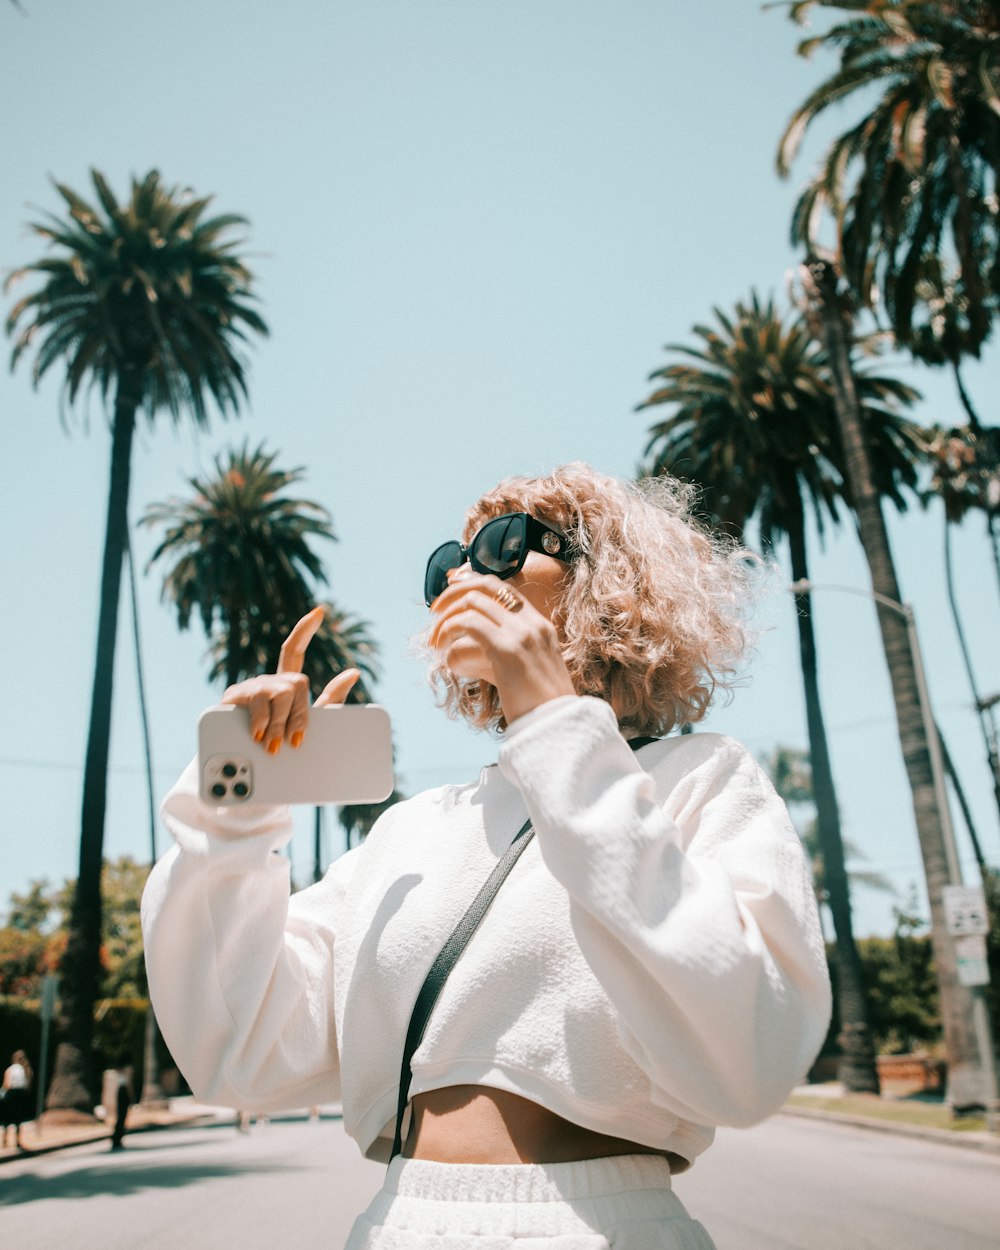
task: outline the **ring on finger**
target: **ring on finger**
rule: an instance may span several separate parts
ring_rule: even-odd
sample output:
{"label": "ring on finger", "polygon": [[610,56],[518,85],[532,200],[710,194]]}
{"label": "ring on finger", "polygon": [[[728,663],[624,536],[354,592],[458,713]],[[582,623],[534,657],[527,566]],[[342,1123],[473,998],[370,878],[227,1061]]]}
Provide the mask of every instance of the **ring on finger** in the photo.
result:
{"label": "ring on finger", "polygon": [[523,606],[523,600],[515,595],[505,586],[501,586],[495,593],[494,598],[504,609],[510,612],[515,613],[521,610]]}

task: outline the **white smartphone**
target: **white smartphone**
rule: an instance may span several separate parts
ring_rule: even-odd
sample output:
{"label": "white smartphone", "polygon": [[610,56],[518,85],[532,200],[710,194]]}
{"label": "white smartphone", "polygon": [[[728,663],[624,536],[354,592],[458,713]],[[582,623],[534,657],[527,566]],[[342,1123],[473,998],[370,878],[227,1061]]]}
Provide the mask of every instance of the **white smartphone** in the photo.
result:
{"label": "white smartphone", "polygon": [[205,802],[218,805],[261,804],[341,804],[381,802],[391,794],[393,787],[391,729],[388,713],[379,705],[335,705],[311,708],[303,744],[295,750],[285,741],[278,755],[271,756],[250,734],[247,709],[228,705],[206,709],[198,721],[200,795]]}

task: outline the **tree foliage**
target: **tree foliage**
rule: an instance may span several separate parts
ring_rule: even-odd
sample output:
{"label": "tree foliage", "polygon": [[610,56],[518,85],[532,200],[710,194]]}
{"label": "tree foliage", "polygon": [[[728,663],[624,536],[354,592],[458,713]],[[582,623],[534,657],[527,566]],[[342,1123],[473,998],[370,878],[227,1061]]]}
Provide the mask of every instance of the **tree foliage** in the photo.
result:
{"label": "tree foliage", "polygon": [[58,253],[13,271],[4,283],[6,290],[30,276],[41,278],[41,286],[15,303],[7,319],[7,332],[14,336],[13,365],[29,350],[34,352],[32,375],[36,383],[58,362],[65,366],[65,393],[71,404],[89,379],[107,399],[126,371],[134,378],[140,401],[150,414],[165,407],[175,419],[189,411],[200,424],[207,420],[206,396],[211,396],[222,411],[237,411],[247,389],[241,349],[250,331],[266,335],[267,326],[253,305],[250,272],[235,254],[244,241],[230,232],[247,223],[239,214],[205,215],[212,197],[198,198],[187,188],[163,186],[158,170],[132,181],[130,199],[120,204],[102,173],[91,170],[98,205],[92,205],[65,184],[54,183],[69,213],[66,219],[47,213],[28,227]]}
{"label": "tree foliage", "polygon": [[[755,513],[759,518],[762,541],[767,545],[789,530],[805,499],[811,506],[820,534],[827,519],[837,522],[847,490],[842,450],[835,415],[830,365],[825,351],[799,313],[783,319],[771,299],[763,302],[755,291],[748,302],[738,301],[732,315],[715,308],[716,325],[697,324],[693,329],[700,345],[669,344],[665,349],[682,357],[650,375],[657,387],[639,408],[670,406],[671,412],[651,425],[646,451],[648,472],[669,472],[700,484],[705,506],[718,521],[741,529]],[[893,377],[859,370],[858,384],[869,441],[884,491],[900,509],[906,505],[900,486],[914,487],[921,449],[918,427],[901,414],[919,398],[915,390]]]}
{"label": "tree foliage", "polygon": [[[827,49],[839,58],[839,67],[814,90],[792,116],[779,146],[778,170],[788,173],[807,128],[828,109],[849,100],[859,104],[863,116],[831,143],[797,203],[792,226],[793,240],[814,250],[821,246],[823,220],[833,219],[840,266],[857,299],[870,308],[884,305],[899,342],[932,361],[977,355],[990,332],[1000,290],[1000,214],[997,201],[997,172],[1000,167],[1000,10],[994,0],[797,0],[787,6],[793,19],[804,26],[818,10],[836,10],[832,25],[819,34],[810,34],[798,47],[802,57]],[[924,316],[913,320],[921,304]]]}
{"label": "tree foliage", "polygon": [[[304,476],[303,468],[281,469],[275,466],[276,454],[260,446],[251,451],[247,446],[216,458],[214,474],[190,479],[193,496],[156,503],[147,510],[142,523],[165,528],[165,534],[148,562],[168,561],[162,595],[175,606],[179,626],[186,629],[196,612],[210,641],[210,680],[224,679],[226,684],[276,669],[282,644],[296,621],[318,603],[325,608],[324,620],[306,650],[302,667],[315,698],[337,673],[354,666],[363,674],[348,696],[349,703],[371,702],[370,686],[378,677],[378,651],[369,623],[346,612],[317,592],[327,581],[324,565],[310,540],[336,540],[330,515],[320,504],[288,493]],[[349,838],[365,835],[380,812],[401,798],[396,789],[384,803],[343,807],[340,818]]]}
{"label": "tree foliage", "polygon": [[924,434],[926,454],[933,471],[925,499],[941,498],[948,522],[960,523],[970,511],[980,511],[988,517],[1000,516],[1000,429],[977,427],[968,424],[954,427],[932,426]]}
{"label": "tree foliage", "polygon": [[[0,927],[0,995],[37,1000],[44,975],[58,973],[68,937],[76,879],[68,879],[57,887],[44,880],[33,881],[26,892],[11,894],[4,926]],[[146,996],[139,906],[149,867],[126,855],[104,863],[102,882],[104,913],[101,948],[102,994],[106,999],[132,999]]]}
{"label": "tree foliage", "polygon": [[860,941],[859,946],[869,998],[871,1023],[879,1054],[902,1054],[936,1047],[940,1043],[941,1031],[938,987],[931,944],[928,936],[919,932],[922,923],[905,913],[897,913],[897,926],[893,938],[868,938]]}
{"label": "tree foliage", "polygon": [[[287,493],[305,475],[302,468],[282,469],[275,466],[277,453],[245,447],[216,457],[214,473],[190,479],[191,497],[170,499],[147,508],[144,524],[166,529],[148,564],[170,560],[163,584],[163,597],[174,604],[180,629],[187,629],[196,611],[210,641],[212,658],[211,680],[222,678],[228,683],[275,667],[281,645],[291,625],[315,603],[316,585],[327,583],[322,560],[310,544],[315,539],[335,541],[330,514],[320,504]],[[348,660],[373,677],[376,650],[363,622],[352,620],[330,605],[321,635],[307,654],[314,665],[319,657],[336,667],[328,669],[327,682]]]}

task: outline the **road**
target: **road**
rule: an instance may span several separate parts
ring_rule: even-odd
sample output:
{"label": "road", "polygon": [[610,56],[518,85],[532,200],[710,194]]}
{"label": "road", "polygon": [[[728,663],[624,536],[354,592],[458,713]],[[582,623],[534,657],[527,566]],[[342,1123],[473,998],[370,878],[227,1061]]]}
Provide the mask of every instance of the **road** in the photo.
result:
{"label": "road", "polygon": [[230,1120],[125,1137],[126,1149],[112,1154],[105,1142],[4,1165],[0,1172],[0,1247],[4,1250],[283,1250],[340,1250],[355,1217],[381,1185],[385,1167],[364,1161],[335,1119],[308,1122],[303,1116],[273,1121],[240,1135]]}
{"label": "road", "polygon": [[917,1139],[832,1123],[778,1116],[751,1130],[720,1132],[714,1145],[690,1173],[676,1178],[676,1193],[716,1240],[719,1250],[1000,1250],[1000,1156]]}
{"label": "road", "polygon": [[[137,1135],[116,1155],[103,1143],[7,1164],[0,1171],[0,1245],[6,1250],[204,1250],[339,1250],[355,1215],[381,1183],[383,1167],[363,1161],[334,1118],[310,1123],[301,1118],[274,1121],[241,1136],[230,1121]],[[779,1117],[749,1132],[725,1132],[691,1174],[678,1178],[677,1191],[689,1210],[707,1226],[721,1250],[992,1250],[1000,1248],[1000,1157],[837,1125]]]}

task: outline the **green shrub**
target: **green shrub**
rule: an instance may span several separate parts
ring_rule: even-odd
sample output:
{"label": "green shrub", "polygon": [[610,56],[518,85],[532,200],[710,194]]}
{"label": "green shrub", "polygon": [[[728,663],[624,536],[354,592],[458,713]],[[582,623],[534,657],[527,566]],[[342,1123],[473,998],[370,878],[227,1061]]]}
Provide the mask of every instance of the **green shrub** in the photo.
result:
{"label": "green shrub", "polygon": [[[95,1022],[95,1063],[98,1071],[111,1067],[129,1065],[133,1067],[136,1098],[141,1090],[144,1076],[145,1027],[148,1002],[143,999],[118,999],[99,1002]],[[40,1068],[41,1024],[39,1001],[20,998],[0,997],[0,1068],[4,1067],[15,1049],[24,1049],[38,1077]],[[176,1065],[160,1038],[159,1055],[161,1077]],[[57,1039],[54,1025],[50,1028],[47,1076],[51,1077]],[[176,1089],[183,1089],[183,1080],[177,1079],[173,1083]]]}

